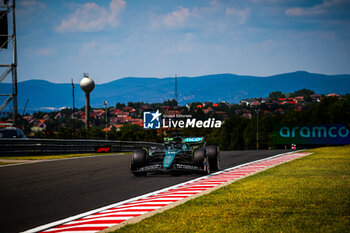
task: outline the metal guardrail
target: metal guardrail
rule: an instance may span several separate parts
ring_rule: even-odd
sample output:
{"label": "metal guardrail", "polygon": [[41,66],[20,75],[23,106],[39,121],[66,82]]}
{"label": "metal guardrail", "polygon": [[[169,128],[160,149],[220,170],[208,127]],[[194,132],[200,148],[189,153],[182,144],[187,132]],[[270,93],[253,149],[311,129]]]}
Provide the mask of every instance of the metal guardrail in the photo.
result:
{"label": "metal guardrail", "polygon": [[96,147],[104,147],[111,146],[110,152],[128,152],[133,151],[139,148],[160,145],[159,143],[147,142],[116,141],[110,140],[90,140],[68,139],[0,139],[0,156],[10,156],[33,155],[44,155],[76,153],[92,153],[96,152]]}

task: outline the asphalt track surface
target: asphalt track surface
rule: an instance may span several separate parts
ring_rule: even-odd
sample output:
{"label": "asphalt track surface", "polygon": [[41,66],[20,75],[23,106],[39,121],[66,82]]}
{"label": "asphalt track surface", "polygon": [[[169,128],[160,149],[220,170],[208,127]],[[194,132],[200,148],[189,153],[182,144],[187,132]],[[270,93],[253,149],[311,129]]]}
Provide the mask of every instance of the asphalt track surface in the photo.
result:
{"label": "asphalt track surface", "polygon": [[[186,175],[176,176],[153,174],[146,177],[134,177],[129,171],[131,155],[111,155],[107,156],[90,157],[42,162],[12,166],[0,167],[0,231],[9,233],[14,232],[19,232],[85,212],[134,197],[197,178],[199,175]],[[242,164],[286,152],[286,150],[265,150],[261,151],[238,151],[220,152],[222,170]]]}

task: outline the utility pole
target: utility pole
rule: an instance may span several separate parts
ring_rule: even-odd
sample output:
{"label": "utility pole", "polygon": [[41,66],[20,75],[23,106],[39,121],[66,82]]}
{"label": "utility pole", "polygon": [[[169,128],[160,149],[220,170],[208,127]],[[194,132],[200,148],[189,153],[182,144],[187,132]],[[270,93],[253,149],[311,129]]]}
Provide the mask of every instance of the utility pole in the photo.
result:
{"label": "utility pole", "polygon": [[25,114],[26,109],[29,101],[29,99],[27,99],[25,105],[22,116],[26,115]]}
{"label": "utility pole", "polygon": [[175,100],[178,101],[178,93],[177,80],[177,74],[175,74]]}
{"label": "utility pole", "polygon": [[74,91],[74,87],[73,78],[71,79],[72,91],[73,107],[72,115],[72,119],[73,133],[73,138],[75,138],[75,119],[74,115],[75,111],[75,104]]}
{"label": "utility pole", "polygon": [[256,110],[255,110],[257,114],[257,125],[256,140],[256,147],[258,151],[259,149],[259,113],[260,109]]}
{"label": "utility pole", "polygon": [[106,119],[105,117],[106,121],[106,140],[108,140],[108,130],[107,132],[108,124],[108,114],[107,101],[105,100],[104,102],[106,114]]}

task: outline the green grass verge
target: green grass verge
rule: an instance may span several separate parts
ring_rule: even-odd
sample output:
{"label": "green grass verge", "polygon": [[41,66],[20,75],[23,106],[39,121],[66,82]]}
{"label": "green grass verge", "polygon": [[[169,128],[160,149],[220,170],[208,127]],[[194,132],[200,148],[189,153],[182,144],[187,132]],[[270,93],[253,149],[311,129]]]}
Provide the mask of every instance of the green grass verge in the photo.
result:
{"label": "green grass verge", "polygon": [[114,153],[94,153],[76,154],[72,154],[56,155],[52,155],[34,156],[16,156],[0,157],[0,160],[7,160],[5,159],[12,160],[40,160],[59,159],[69,158],[78,157],[82,157],[91,156],[104,155],[123,154],[128,154],[132,152],[116,152]]}
{"label": "green grass verge", "polygon": [[120,232],[350,232],[350,146],[330,147],[310,150],[314,154],[275,167],[238,181],[232,184],[208,194],[187,202],[170,210],[155,215],[136,224],[128,225],[115,231]]}

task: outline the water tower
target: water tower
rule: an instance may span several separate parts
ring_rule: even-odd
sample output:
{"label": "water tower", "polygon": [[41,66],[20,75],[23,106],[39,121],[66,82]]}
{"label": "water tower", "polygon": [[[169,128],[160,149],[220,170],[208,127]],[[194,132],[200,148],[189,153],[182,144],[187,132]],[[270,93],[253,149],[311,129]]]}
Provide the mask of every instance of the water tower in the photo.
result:
{"label": "water tower", "polygon": [[89,132],[89,122],[90,104],[90,92],[94,89],[95,85],[95,82],[90,78],[89,78],[88,74],[84,73],[83,75],[83,79],[80,81],[80,85],[81,89],[85,92],[85,127],[87,135],[87,139],[88,138]]}

